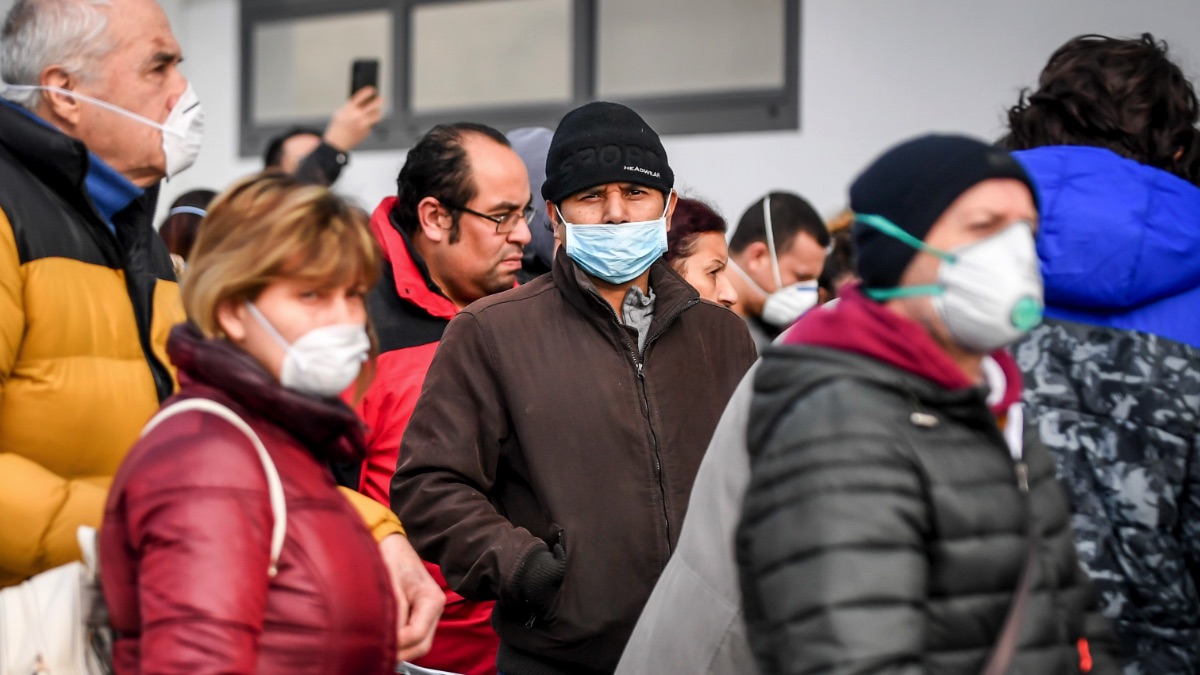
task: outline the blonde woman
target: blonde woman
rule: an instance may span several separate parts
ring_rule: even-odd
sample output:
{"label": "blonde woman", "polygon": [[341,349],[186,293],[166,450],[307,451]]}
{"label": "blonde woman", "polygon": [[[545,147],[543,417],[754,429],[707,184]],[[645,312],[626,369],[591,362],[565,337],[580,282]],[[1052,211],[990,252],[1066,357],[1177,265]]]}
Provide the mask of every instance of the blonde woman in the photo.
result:
{"label": "blonde woman", "polygon": [[[148,432],[133,448],[114,479],[100,536],[103,587],[118,638],[113,652],[116,673],[180,672],[357,674],[394,672],[398,655],[397,600],[390,575],[363,520],[338,491],[328,467],[335,458],[360,458],[364,449],[361,422],[337,394],[364,377],[362,367],[371,349],[363,295],[378,276],[379,262],[364,216],[323,187],[303,185],[280,174],[244,179],[215,200],[193,250],[182,298],[191,321],[173,329],[167,351],[178,371],[181,389],[169,402],[199,398],[221,403],[241,417],[261,440],[281,479],[286,509],[286,536],[276,565],[272,565],[271,536],[275,522],[264,468],[249,437],[221,417],[198,411],[179,413]],[[441,605],[421,610],[436,619]]]}

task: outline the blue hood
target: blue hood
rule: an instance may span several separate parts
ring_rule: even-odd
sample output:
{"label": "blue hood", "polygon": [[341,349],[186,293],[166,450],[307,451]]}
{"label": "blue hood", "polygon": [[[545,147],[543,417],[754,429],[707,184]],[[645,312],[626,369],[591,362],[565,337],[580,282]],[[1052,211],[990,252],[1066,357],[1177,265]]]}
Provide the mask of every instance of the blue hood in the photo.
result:
{"label": "blue hood", "polygon": [[1075,146],[1052,146],[1013,153],[1030,175],[1039,191],[1041,222],[1037,245],[1045,284],[1046,315],[1050,317],[1149,332],[1193,344],[1200,343],[1200,247],[1200,188],[1178,177],[1125,158],[1105,149]]}

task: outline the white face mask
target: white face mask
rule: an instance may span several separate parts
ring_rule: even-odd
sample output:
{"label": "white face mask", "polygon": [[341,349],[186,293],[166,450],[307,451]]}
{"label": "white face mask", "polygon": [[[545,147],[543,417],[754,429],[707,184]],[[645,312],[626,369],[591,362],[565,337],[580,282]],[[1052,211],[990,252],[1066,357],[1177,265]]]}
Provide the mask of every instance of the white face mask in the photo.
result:
{"label": "white face mask", "polygon": [[6,89],[52,91],[88,102],[162,131],[162,147],[165,159],[167,179],[172,178],[188,168],[195,162],[202,146],[204,113],[197,95],[189,83],[183,94],[169,113],[165,122],[161,124],[108,102],[67,89],[28,85],[6,85]]}
{"label": "white face mask", "polygon": [[930,247],[881,216],[859,215],[858,220],[902,241],[941,258],[937,285],[867,290],[867,294],[877,300],[931,294],[933,304],[954,340],[961,346],[976,353],[986,354],[1012,343],[1041,323],[1043,308],[1043,287],[1032,227],[1028,222],[1018,221],[993,236],[949,252]]}
{"label": "white face mask", "polygon": [[290,345],[253,303],[248,302],[247,307],[265,329],[287,350],[281,370],[280,381],[284,387],[307,394],[322,397],[333,397],[338,395],[354,382],[368,356],[370,341],[364,324],[337,324],[314,329],[304,334]]}
{"label": "white face mask", "polygon": [[730,266],[758,292],[765,298],[761,318],[766,323],[780,329],[789,327],[807,311],[818,304],[819,297],[817,280],[797,282],[787,286],[783,285],[775,246],[770,205],[770,194],[763,199],[763,212],[765,232],[776,287],[776,291],[768,293],[745,272],[730,259]]}
{"label": "white face mask", "polygon": [[765,298],[760,318],[766,323],[777,328],[788,328],[807,311],[817,305],[819,298],[817,281],[813,280],[797,282],[787,286],[782,286],[772,293],[768,293],[731,259],[728,264],[737,273],[757,292]]}

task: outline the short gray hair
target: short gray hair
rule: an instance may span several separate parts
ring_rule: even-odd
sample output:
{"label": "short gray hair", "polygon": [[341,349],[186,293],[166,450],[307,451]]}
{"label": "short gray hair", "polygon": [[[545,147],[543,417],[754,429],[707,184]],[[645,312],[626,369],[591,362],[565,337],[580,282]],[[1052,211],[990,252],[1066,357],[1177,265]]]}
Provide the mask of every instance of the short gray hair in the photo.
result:
{"label": "short gray hair", "polygon": [[[41,72],[48,66],[58,65],[84,80],[90,79],[112,48],[112,41],[106,34],[108,15],[99,8],[110,6],[110,0],[18,0],[9,12],[0,33],[0,80],[13,85],[38,85]],[[41,93],[37,90],[8,90],[0,94],[6,99],[30,109],[35,107]]]}

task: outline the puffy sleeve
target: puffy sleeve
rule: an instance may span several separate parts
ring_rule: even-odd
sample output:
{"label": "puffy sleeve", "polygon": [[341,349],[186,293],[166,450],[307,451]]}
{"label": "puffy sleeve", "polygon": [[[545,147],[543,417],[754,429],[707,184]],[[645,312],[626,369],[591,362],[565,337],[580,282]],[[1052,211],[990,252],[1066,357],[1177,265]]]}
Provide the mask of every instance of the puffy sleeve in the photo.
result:
{"label": "puffy sleeve", "polygon": [[[75,533],[79,525],[100,526],[107,486],[101,481],[67,480],[0,443],[0,524],[0,583],[0,587],[17,583],[39,572],[80,558]],[[0,209],[0,401],[5,396],[25,332],[24,277],[11,224],[4,212]]]}
{"label": "puffy sleeve", "polygon": [[[112,529],[124,532],[136,563],[138,613],[141,626],[140,673],[251,674],[255,673],[267,599],[270,538],[273,522],[265,476],[250,441],[222,420],[194,414],[191,434],[171,436],[170,443],[151,448],[127,477],[120,499],[124,506],[122,522]],[[163,425],[144,440],[152,444]],[[101,530],[102,559],[107,531]]]}
{"label": "puffy sleeve", "polygon": [[807,419],[833,420],[854,409],[853,393],[835,382],[810,395],[801,411],[794,407],[758,446],[749,448],[752,458],[751,479],[735,541],[749,641],[763,675],[782,673],[919,673],[925,641],[924,602],[927,596],[928,565],[922,533],[928,518],[919,477],[889,437],[857,431],[848,423],[838,434],[804,434]]}

